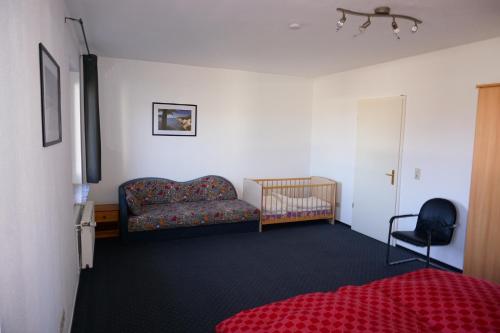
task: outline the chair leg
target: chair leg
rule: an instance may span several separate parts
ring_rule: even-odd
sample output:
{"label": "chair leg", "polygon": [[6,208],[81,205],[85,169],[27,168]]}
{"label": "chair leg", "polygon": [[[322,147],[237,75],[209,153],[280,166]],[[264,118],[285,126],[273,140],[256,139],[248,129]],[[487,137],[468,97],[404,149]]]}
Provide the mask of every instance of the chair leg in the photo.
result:
{"label": "chair leg", "polygon": [[441,266],[433,264],[430,263],[430,254],[431,238],[431,234],[428,234],[427,245],[427,255],[426,260],[423,259],[419,257],[413,257],[411,258],[394,261],[390,262],[390,250],[391,246],[390,244],[392,228],[392,224],[391,222],[389,229],[388,239],[386,253],[386,264],[389,265],[396,265],[409,262],[418,261],[426,263],[426,267],[427,269],[431,265],[438,268],[442,268]]}
{"label": "chair leg", "polygon": [[387,246],[386,253],[386,264],[388,265],[390,264],[389,260],[390,256],[390,247],[391,247],[390,243],[391,235],[389,231]]}
{"label": "chair leg", "polygon": [[427,256],[425,260],[421,258],[417,257],[413,257],[411,258],[393,261],[391,263],[390,258],[390,235],[387,243],[386,260],[386,264],[391,266],[393,265],[397,265],[410,262],[418,261],[422,262],[426,264],[426,268],[428,268],[432,265],[434,267],[444,269],[440,266],[432,263],[430,263],[430,245],[428,242],[427,251]]}
{"label": "chair leg", "polygon": [[427,268],[429,268],[430,264],[430,252],[431,240],[431,236],[430,234],[428,235],[427,250],[426,267]]}
{"label": "chair leg", "polygon": [[430,264],[430,247],[428,244],[427,249],[427,253],[426,264],[426,268],[429,268]]}
{"label": "chair leg", "polygon": [[422,261],[422,259],[418,258],[414,258],[404,259],[390,262],[390,250],[391,246],[390,244],[391,234],[389,233],[387,245],[386,258],[386,264],[389,265],[396,265],[409,262],[418,261]]}
{"label": "chair leg", "polygon": [[386,260],[388,266],[397,265],[410,262],[418,261],[426,264],[426,268],[429,268],[430,266],[444,270],[449,270],[449,269],[434,263],[430,263],[430,246],[431,245],[427,246],[427,256],[425,259],[418,257],[413,257],[411,258],[394,261],[389,261],[389,252],[390,250],[388,246],[387,251],[387,255]]}

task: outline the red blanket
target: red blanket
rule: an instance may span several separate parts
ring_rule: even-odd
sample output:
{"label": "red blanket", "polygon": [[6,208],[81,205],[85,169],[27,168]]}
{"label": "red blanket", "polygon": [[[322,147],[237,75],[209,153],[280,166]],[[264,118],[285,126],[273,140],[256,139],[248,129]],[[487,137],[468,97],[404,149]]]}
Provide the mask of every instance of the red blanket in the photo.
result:
{"label": "red blanket", "polygon": [[216,333],[241,333],[254,332],[279,333],[312,332],[316,333],[345,332],[482,332],[500,332],[500,286],[495,284],[454,273],[431,269],[425,269],[391,278],[381,280],[362,286],[345,286],[334,292],[305,294],[282,301],[241,312],[223,321],[216,326]]}

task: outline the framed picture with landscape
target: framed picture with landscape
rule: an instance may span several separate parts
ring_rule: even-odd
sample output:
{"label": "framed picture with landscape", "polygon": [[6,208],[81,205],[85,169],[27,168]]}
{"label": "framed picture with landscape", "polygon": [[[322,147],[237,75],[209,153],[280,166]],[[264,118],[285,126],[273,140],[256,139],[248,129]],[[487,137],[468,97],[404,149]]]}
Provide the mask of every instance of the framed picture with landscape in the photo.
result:
{"label": "framed picture with landscape", "polygon": [[197,116],[197,105],[187,104],[164,103],[152,102],[152,135],[169,136],[196,136]]}

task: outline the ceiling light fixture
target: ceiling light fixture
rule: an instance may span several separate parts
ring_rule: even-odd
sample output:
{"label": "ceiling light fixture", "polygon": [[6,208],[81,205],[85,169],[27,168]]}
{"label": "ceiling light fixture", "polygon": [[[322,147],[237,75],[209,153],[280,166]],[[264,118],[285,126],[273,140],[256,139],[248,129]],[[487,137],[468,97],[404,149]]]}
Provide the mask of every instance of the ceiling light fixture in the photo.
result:
{"label": "ceiling light fixture", "polygon": [[359,27],[360,31],[364,31],[370,26],[371,22],[370,17],[367,17],[367,21],[365,22]]}
{"label": "ceiling light fixture", "polygon": [[393,20],[391,25],[393,30],[393,32],[396,38],[399,39],[400,39],[399,34],[400,30],[398,25],[394,17],[393,16]]}
{"label": "ceiling light fixture", "polygon": [[335,29],[338,31],[341,29],[346,21],[346,19],[345,12],[342,12],[343,16],[342,14],[341,20],[340,18],[336,25],[337,28]]}
{"label": "ceiling light fixture", "polygon": [[396,21],[394,17],[392,23],[392,28],[394,33],[397,34],[401,31],[400,30]]}
{"label": "ceiling light fixture", "polygon": [[359,27],[359,33],[354,35],[354,37],[356,37],[364,33],[366,30],[371,24],[371,22],[370,17],[367,17],[367,21],[365,22],[360,26]]}
{"label": "ceiling light fixture", "polygon": [[411,31],[412,33],[416,33],[418,30],[418,26],[416,21],[415,21],[413,26],[411,27]]}
{"label": "ceiling light fixture", "polygon": [[367,18],[367,19],[359,28],[360,33],[362,33],[370,26],[372,17],[392,18],[391,26],[394,34],[399,40],[400,29],[396,21],[396,18],[402,20],[408,20],[414,23],[409,30],[413,33],[416,33],[418,30],[418,25],[423,23],[422,21],[416,18],[407,15],[395,14],[391,14],[391,9],[388,7],[376,7],[373,13],[367,13],[354,11],[342,8],[337,8],[337,11],[341,12],[342,16],[336,25],[338,32],[343,26],[347,19],[346,14],[357,16],[363,16]]}

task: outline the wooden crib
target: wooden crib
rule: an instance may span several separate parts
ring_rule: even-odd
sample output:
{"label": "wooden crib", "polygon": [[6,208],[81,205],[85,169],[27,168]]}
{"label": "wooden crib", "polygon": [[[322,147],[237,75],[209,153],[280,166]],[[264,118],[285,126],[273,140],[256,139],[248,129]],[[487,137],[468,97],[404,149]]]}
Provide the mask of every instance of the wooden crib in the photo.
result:
{"label": "wooden crib", "polygon": [[308,177],[304,178],[283,178],[261,179],[244,179],[243,199],[253,205],[260,208],[260,231],[262,231],[262,225],[304,221],[324,219],[328,219],[333,225],[335,218],[335,205],[336,181],[321,177]]}

